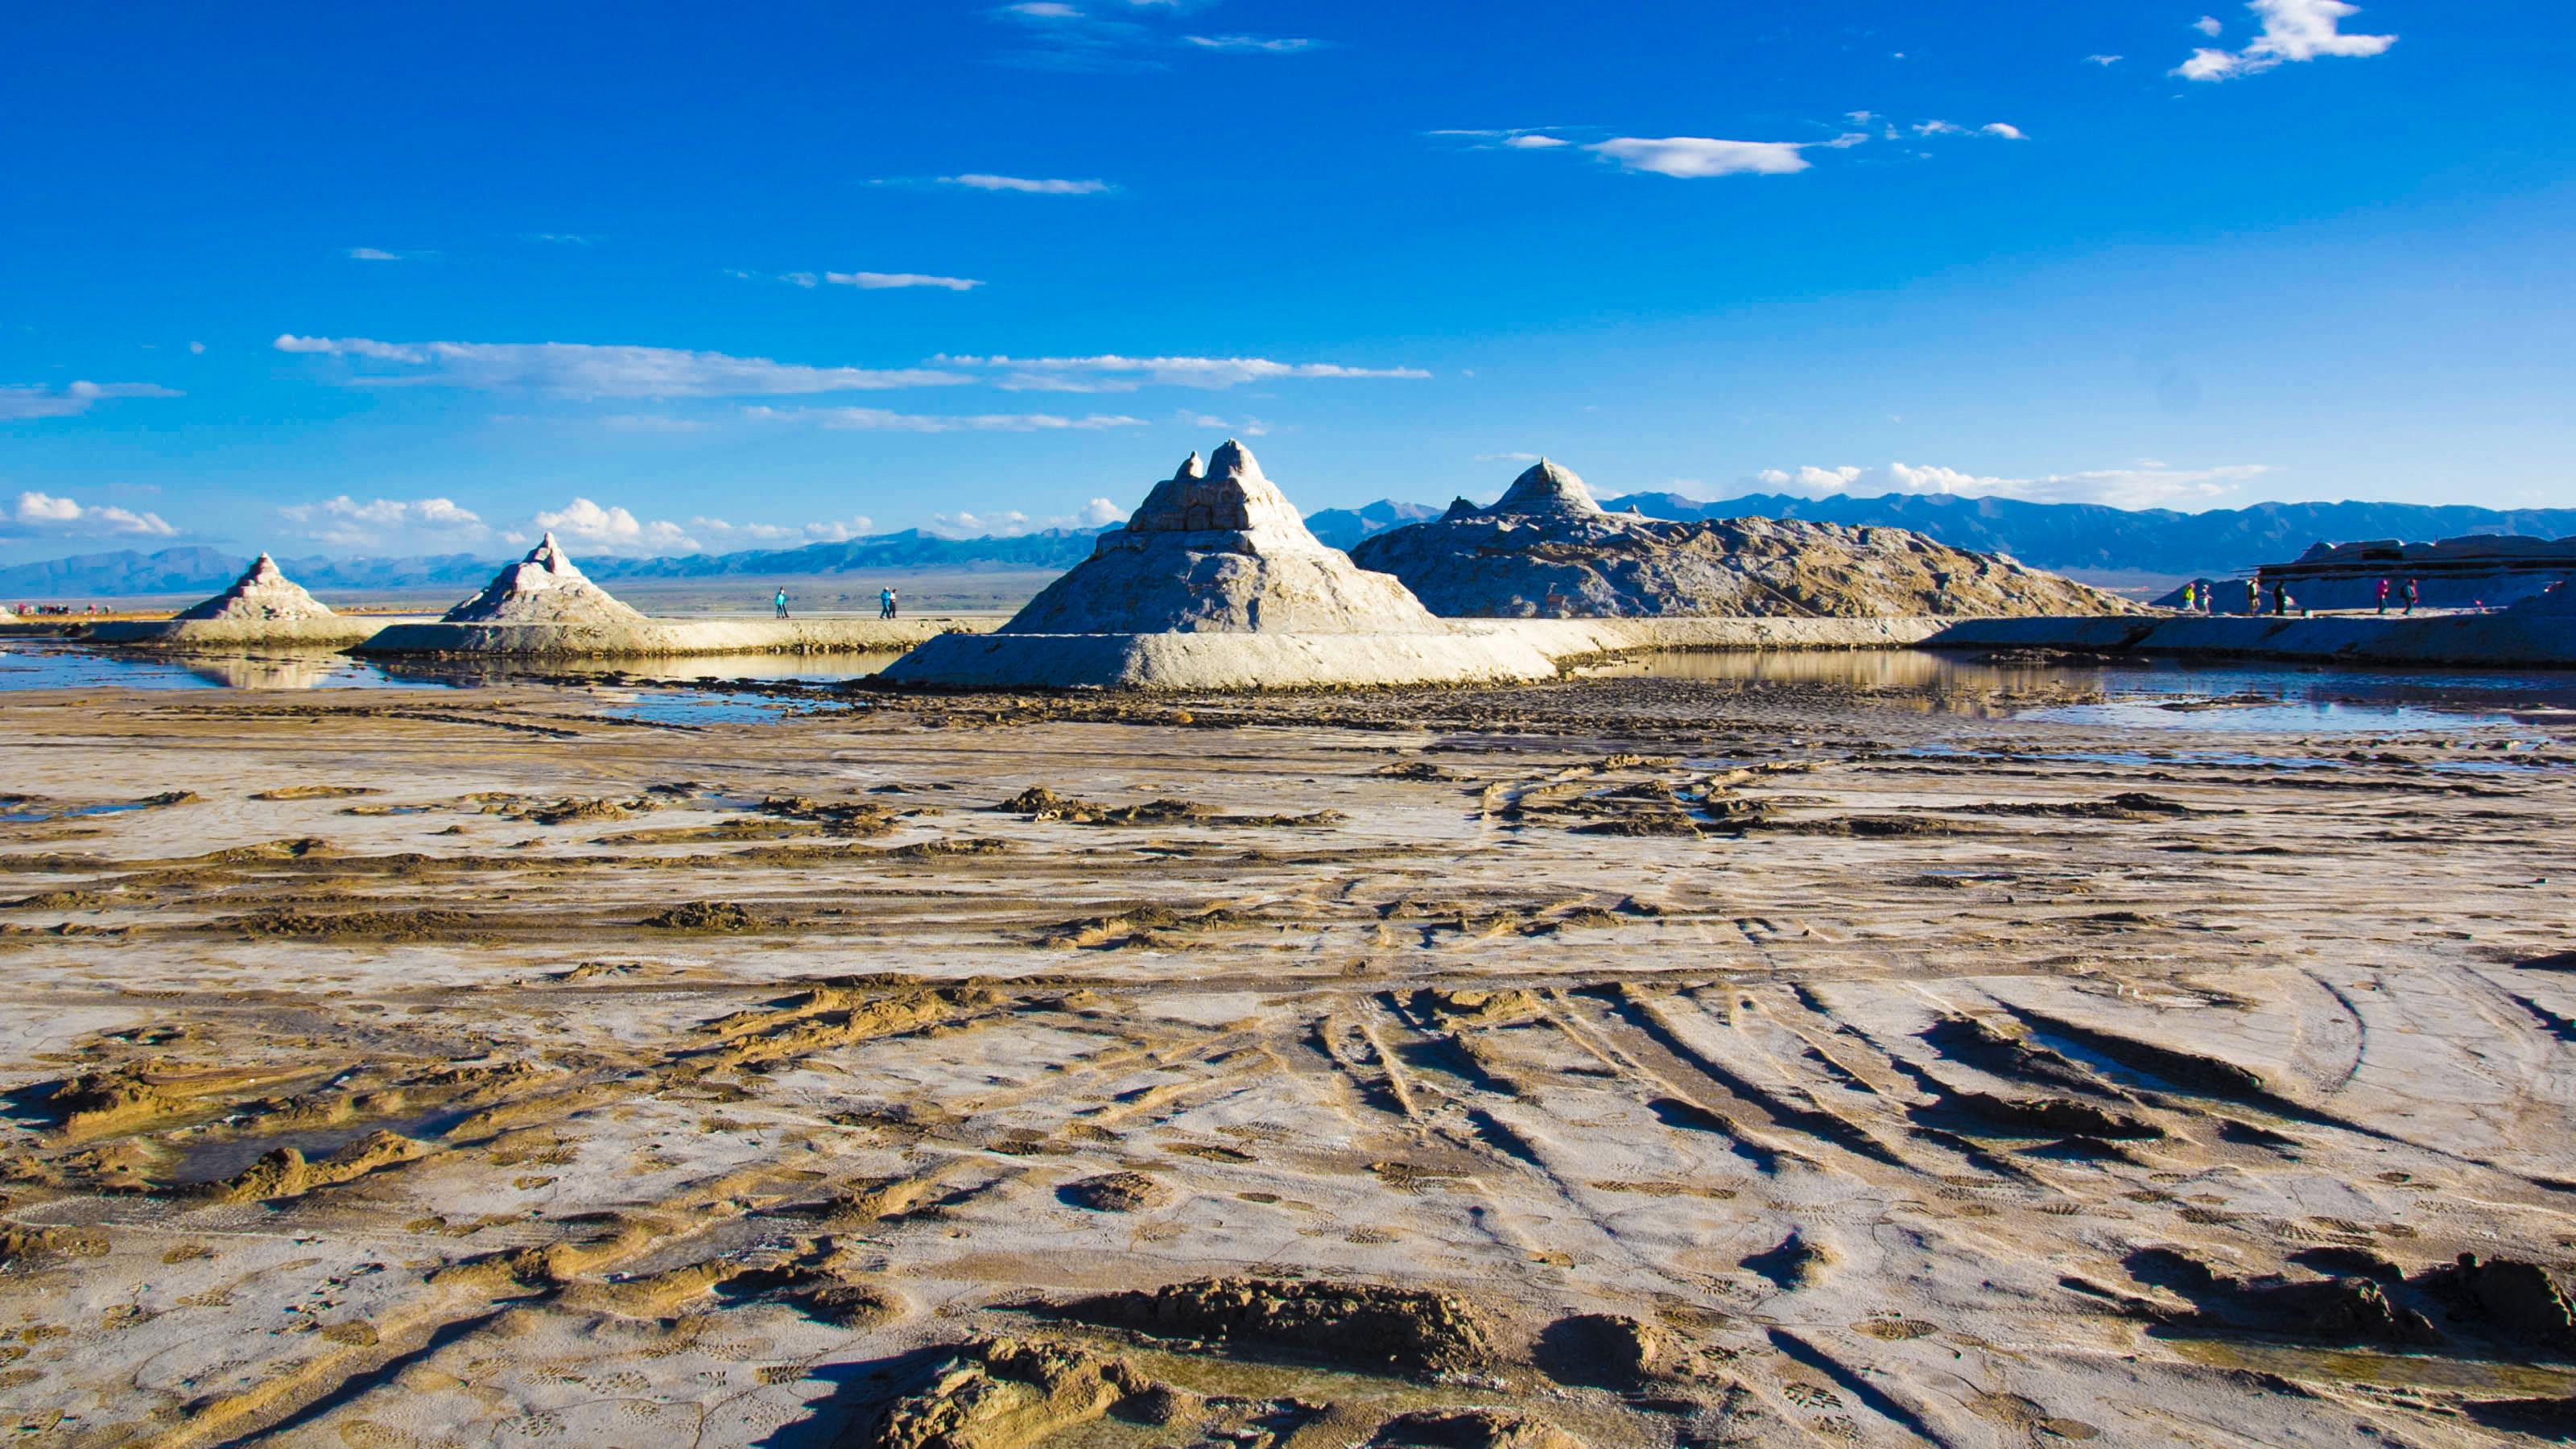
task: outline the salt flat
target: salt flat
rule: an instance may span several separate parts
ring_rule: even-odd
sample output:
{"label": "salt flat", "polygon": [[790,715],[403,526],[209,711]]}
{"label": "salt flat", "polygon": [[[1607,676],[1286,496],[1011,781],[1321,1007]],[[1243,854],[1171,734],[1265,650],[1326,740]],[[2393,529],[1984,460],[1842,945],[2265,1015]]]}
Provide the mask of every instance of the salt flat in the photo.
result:
{"label": "salt flat", "polygon": [[[1264,699],[856,698],[769,721],[614,710],[613,694],[564,685],[321,696],[37,690],[0,697],[10,762],[0,814],[0,1087],[8,1096],[0,1418],[31,1444],[1241,1444],[1673,1442],[2487,1443],[2568,1425],[2576,1335],[2552,1278],[2576,1261],[2576,965],[2568,905],[2576,727],[2559,714],[2406,734],[2227,731],[2217,710],[2153,732],[2014,715],[2065,690],[1975,701],[1790,678],[1773,682],[1648,680]],[[1250,1286],[1120,1298],[1212,1278]]]}

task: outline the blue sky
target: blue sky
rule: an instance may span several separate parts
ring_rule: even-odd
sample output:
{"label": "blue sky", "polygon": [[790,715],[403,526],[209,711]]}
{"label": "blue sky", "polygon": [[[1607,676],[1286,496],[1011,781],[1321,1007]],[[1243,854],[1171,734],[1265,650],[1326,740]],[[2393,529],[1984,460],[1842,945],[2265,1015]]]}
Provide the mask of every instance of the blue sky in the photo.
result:
{"label": "blue sky", "polygon": [[21,10],[1,64],[0,555],[197,541],[296,552],[498,551],[547,521],[593,552],[726,550],[920,525],[969,534],[1119,516],[1184,453],[1241,433],[1303,508],[1496,493],[1530,454],[1567,461],[1604,492],[1935,489],[2197,508],[2306,497],[2576,506],[2576,6],[2420,0],[1778,5],[1067,0],[1001,5],[46,6]]}

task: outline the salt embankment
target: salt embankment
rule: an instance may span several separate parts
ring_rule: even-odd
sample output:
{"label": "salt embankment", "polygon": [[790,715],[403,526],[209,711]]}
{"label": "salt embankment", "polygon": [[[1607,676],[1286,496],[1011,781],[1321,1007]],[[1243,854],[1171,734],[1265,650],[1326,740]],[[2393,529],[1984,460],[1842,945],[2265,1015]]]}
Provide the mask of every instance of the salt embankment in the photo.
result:
{"label": "salt embankment", "polygon": [[1483,509],[1459,498],[1441,518],[1376,534],[1353,547],[1358,565],[1396,576],[1436,614],[1449,618],[1750,617],[1900,618],[2129,613],[2135,606],[2113,595],[1998,555],[1951,548],[1912,530],[1750,517],[1677,522],[1603,510],[1574,472],[1544,458],[1517,477],[1497,503]]}
{"label": "salt embankment", "polygon": [[905,619],[663,619],[648,616],[617,599],[580,571],[550,532],[525,558],[504,568],[483,591],[434,622],[392,625],[374,634],[360,648],[368,654],[505,655],[538,658],[683,656],[700,654],[892,652],[945,634],[989,627],[984,621],[933,616]]}
{"label": "salt embankment", "polygon": [[179,648],[215,648],[257,646],[344,648],[364,641],[386,625],[386,620],[336,614],[282,572],[269,554],[263,551],[242,575],[224,591],[161,621],[105,621],[86,627],[81,637],[98,643]]}
{"label": "salt embankment", "polygon": [[1534,642],[1493,628],[1441,621],[1393,577],[1359,569],[1346,554],[1323,545],[1243,446],[1229,439],[1203,466],[1197,453],[1151,491],[1124,528],[1102,534],[1092,556],[1052,584],[996,633],[932,639],[878,676],[891,685],[963,688],[1243,689],[1512,682],[1554,677],[1556,665]]}

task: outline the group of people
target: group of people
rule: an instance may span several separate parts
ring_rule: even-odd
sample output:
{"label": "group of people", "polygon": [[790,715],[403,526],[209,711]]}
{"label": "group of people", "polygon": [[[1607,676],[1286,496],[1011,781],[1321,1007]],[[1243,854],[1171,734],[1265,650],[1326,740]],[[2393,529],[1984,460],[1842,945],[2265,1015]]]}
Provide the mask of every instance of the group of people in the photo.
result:
{"label": "group of people", "polygon": [[[2195,580],[2186,583],[2181,590],[2181,609],[2185,612],[2217,612],[2215,584],[2204,585]],[[2288,592],[2286,580],[2275,578],[2271,590],[2271,614],[2285,618],[2297,603]],[[2257,577],[2244,580],[2245,606],[2242,612],[2249,616],[2264,613],[2261,584]],[[2400,594],[2404,613],[2411,616],[2420,601],[2419,580],[2407,578]],[[2376,583],[2377,614],[2386,614],[2391,594],[2391,581],[2383,576]]]}
{"label": "group of people", "polygon": [[11,607],[14,613],[23,617],[46,616],[69,616],[73,615],[94,616],[104,612],[100,606],[94,603],[76,607],[69,604],[23,603]]}
{"label": "group of people", "polygon": [[[881,588],[879,597],[880,611],[877,617],[881,619],[893,619],[898,617],[898,591],[889,586]],[[782,620],[790,618],[789,599],[788,591],[782,585],[777,590],[773,600],[776,618]]]}

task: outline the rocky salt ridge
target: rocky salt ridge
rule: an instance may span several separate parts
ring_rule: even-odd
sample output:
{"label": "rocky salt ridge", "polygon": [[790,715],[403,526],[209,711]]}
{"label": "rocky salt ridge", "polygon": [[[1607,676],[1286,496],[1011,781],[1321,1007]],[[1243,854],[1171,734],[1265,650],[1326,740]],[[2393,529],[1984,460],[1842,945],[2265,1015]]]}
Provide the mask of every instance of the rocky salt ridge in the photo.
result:
{"label": "rocky salt ridge", "polygon": [[1347,555],[1322,544],[1241,443],[1229,439],[1203,465],[1197,453],[1151,491],[1124,528],[1101,535],[1094,552],[992,635],[935,639],[878,676],[887,684],[944,687],[1239,689],[1533,680],[1555,675],[1553,661],[1529,640],[1441,621],[1394,578],[1361,570]]}
{"label": "rocky salt ridge", "polygon": [[83,636],[98,643],[146,646],[212,648],[258,646],[288,646],[337,649],[364,641],[380,627],[383,620],[350,618],[335,613],[286,575],[265,551],[227,589],[163,621],[109,621],[90,626]]}
{"label": "rocky salt ridge", "polygon": [[2133,613],[2125,600],[2003,557],[1952,549],[1908,530],[1755,518],[1674,522],[1604,511],[1573,471],[1541,459],[1487,509],[1460,499],[1437,521],[1395,529],[1360,542],[1351,555],[1361,567],[1399,577],[1435,614],[1454,618],[1721,617],[1973,617]]}
{"label": "rocky salt ridge", "polygon": [[461,624],[632,625],[646,623],[646,617],[587,579],[549,531],[523,560],[505,567],[480,594],[450,610],[440,622]]}

